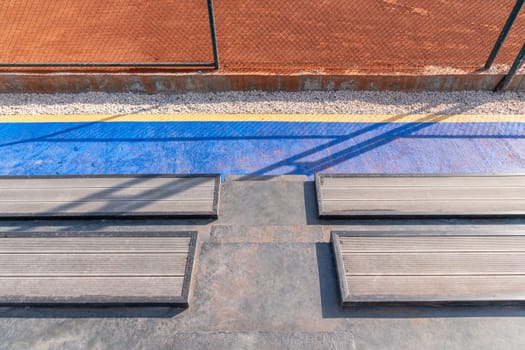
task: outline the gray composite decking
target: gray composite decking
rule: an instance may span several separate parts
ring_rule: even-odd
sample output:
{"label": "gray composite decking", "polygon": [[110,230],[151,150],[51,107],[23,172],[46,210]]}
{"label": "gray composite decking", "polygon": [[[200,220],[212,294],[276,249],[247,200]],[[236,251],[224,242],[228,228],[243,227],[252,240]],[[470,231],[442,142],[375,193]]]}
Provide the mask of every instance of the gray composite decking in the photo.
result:
{"label": "gray composite decking", "polygon": [[332,232],[332,242],[337,268],[342,304],[348,306],[365,303],[469,303],[492,302],[525,302],[525,232],[508,234],[501,232],[497,234],[469,232],[446,232],[442,234],[426,234],[422,231],[391,234],[368,232]]}
{"label": "gray composite decking", "polygon": [[188,306],[188,296],[194,259],[197,232],[106,233],[23,233],[1,234],[0,239],[0,304],[44,305],[63,304],[162,304],[184,306]]}
{"label": "gray composite decking", "polygon": [[458,176],[438,175],[368,175],[316,174],[316,186],[319,214],[322,218],[363,217],[469,217],[481,216],[486,217],[525,216],[525,175],[462,175]]}
{"label": "gray composite decking", "polygon": [[217,217],[220,187],[220,175],[116,175],[112,176],[60,176],[38,177],[0,177],[0,218],[42,218],[65,217],[83,218],[114,217]]}

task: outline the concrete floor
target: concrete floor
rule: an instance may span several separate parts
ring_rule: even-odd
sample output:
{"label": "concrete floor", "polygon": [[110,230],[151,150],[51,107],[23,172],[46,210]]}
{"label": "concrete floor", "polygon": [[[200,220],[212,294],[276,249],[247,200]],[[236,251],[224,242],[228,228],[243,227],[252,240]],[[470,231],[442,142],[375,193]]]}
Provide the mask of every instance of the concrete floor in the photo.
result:
{"label": "concrete floor", "polygon": [[425,226],[434,229],[459,225],[495,230],[503,225],[508,229],[525,230],[525,220],[436,220],[428,222],[414,221],[318,221],[314,185],[303,176],[267,177],[260,178],[232,176],[226,178],[223,187],[219,221],[192,220],[130,221],[77,221],[1,222],[0,231],[18,231],[79,230],[90,231],[133,230],[146,231],[199,230],[199,239],[190,306],[187,310],[164,307],[80,308],[0,307],[0,349],[321,349],[523,349],[525,345],[525,306],[403,307],[375,307],[341,308],[338,304],[339,295],[329,237],[330,229],[355,229],[396,230],[431,223],[438,226]]}

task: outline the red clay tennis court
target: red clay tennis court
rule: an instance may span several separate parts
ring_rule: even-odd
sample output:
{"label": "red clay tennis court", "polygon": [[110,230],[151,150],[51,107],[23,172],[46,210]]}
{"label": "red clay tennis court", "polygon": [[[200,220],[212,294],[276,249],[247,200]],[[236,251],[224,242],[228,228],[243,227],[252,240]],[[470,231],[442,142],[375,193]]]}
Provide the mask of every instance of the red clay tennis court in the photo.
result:
{"label": "red clay tennis court", "polygon": [[[221,72],[256,72],[279,73],[313,72],[326,73],[365,73],[370,74],[454,72],[458,69],[469,71],[479,69],[485,61],[514,4],[513,0],[481,2],[477,0],[339,0],[293,1],[221,0],[214,3],[218,47]],[[132,63],[152,64],[178,62],[211,62],[213,58],[208,12],[206,0],[184,1],[177,0],[139,1],[120,0],[94,1],[41,0],[37,1],[10,1],[0,3],[0,41],[0,63]],[[496,63],[510,64],[518,53],[525,36],[525,15],[522,11],[499,55]],[[81,69],[112,69],[116,68],[84,67]],[[151,69],[178,69],[171,67],[157,67]]]}

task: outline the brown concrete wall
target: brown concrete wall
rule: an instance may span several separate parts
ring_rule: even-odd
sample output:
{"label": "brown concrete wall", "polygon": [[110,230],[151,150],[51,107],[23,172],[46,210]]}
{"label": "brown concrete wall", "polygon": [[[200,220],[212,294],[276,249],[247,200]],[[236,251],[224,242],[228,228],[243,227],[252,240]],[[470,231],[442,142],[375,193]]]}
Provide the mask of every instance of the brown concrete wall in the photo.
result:
{"label": "brown concrete wall", "polygon": [[[18,93],[22,92],[43,93],[75,93],[95,91],[110,92],[169,93],[241,91],[251,90],[274,91],[340,90],[403,91],[448,91],[471,90],[492,90],[503,77],[503,74],[475,74],[411,75],[330,75],[302,74],[292,75],[201,73],[19,73],[5,73],[0,73],[0,93]],[[508,90],[525,91],[525,73],[516,76]]]}

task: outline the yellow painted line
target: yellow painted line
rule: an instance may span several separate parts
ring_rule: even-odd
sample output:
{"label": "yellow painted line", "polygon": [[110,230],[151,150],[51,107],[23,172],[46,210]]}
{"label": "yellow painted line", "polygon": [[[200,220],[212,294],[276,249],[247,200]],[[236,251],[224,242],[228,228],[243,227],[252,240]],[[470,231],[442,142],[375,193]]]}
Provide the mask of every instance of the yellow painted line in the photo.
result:
{"label": "yellow painted line", "polygon": [[457,123],[516,122],[525,122],[525,114],[519,115],[450,115],[428,114],[401,115],[369,114],[365,115],[351,114],[130,114],[120,115],[98,114],[84,114],[80,115],[24,115],[0,116],[0,123],[60,123],[83,122],[297,122],[352,123],[419,123],[424,122]]}

